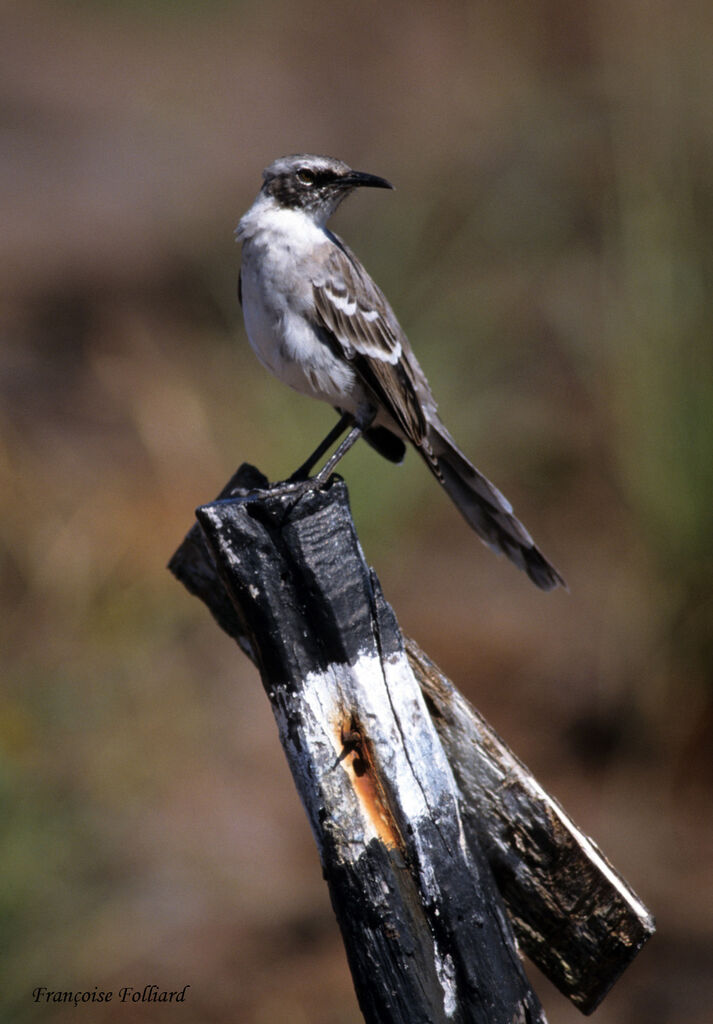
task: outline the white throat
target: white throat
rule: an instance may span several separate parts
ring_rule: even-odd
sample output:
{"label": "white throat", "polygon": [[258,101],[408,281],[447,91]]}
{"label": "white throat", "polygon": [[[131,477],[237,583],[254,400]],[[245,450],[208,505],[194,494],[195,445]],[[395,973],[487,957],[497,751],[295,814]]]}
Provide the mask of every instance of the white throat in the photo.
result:
{"label": "white throat", "polygon": [[280,204],[272,197],[260,192],[251,206],[241,219],[235,232],[236,241],[244,242],[265,231],[292,234],[310,239],[312,243],[324,240],[326,224],[332,211],[306,210],[299,207],[287,207]]}

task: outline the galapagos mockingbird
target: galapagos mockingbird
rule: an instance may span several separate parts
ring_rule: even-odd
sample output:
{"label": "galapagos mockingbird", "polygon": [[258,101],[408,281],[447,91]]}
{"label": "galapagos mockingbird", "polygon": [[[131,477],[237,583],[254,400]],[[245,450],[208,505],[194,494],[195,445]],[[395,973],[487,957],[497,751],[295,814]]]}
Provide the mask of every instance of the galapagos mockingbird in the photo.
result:
{"label": "galapagos mockingbird", "polygon": [[249,341],[262,364],[281,380],[298,391],[330,403],[340,415],[339,422],[290,480],[305,480],[316,463],[350,427],[349,433],[315,478],[321,486],[360,435],[387,459],[400,463],[405,453],[405,440],[412,443],[477,535],[490,547],[506,556],[545,591],[565,583],[559,573],[543,556],[505,498],[462,454],[441,420],[428,383],[389,304],[351,249],[325,226],[343,199],[358,187],[393,188],[384,178],[351,169],[346,163],[330,157],[301,154],[279,158],[263,171],[263,184],[253,204],[240,221],[235,235],[243,246],[238,291]]}

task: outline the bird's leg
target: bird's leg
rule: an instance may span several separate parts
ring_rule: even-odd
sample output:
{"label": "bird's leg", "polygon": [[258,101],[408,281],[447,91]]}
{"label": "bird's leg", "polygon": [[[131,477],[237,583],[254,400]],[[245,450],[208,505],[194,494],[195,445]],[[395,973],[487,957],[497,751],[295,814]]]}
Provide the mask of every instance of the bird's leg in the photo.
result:
{"label": "bird's leg", "polygon": [[[365,430],[369,428],[374,421],[377,411],[375,407],[369,405],[359,409],[356,416],[344,412],[338,422],[308,459],[292,475],[288,480],[273,486],[269,493],[277,492],[300,496],[305,490],[324,487],[337,464],[355,443]],[[312,479],[308,475],[317,461],[351,424],[351,430],[319,472]]]}
{"label": "bird's leg", "polygon": [[370,427],[376,416],[376,407],[368,406],[357,413],[357,421],[343,441],[314,478],[317,486],[322,487],[327,481],[338,463],[357,441],[364,431]]}
{"label": "bird's leg", "polygon": [[333,454],[318,473],[313,478],[318,487],[323,486],[329,478],[332,472],[338,463],[357,441],[362,434],[363,428],[355,425]]}
{"label": "bird's leg", "polygon": [[316,463],[322,456],[338,439],[353,422],[353,416],[344,412],[337,423],[306,461],[290,476],[289,482],[297,482],[307,479],[312,469]]}

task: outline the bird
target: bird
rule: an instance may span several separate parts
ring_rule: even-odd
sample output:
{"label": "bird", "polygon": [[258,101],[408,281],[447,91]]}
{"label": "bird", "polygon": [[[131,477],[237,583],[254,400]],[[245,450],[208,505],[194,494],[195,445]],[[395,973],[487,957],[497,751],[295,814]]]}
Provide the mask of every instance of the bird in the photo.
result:
{"label": "bird", "polygon": [[[260,362],[280,380],[299,392],[329,403],[340,416],[336,426],[287,482],[297,487],[302,480],[324,485],[345,453],[361,436],[387,460],[400,464],[410,442],[475,532],[488,547],[504,555],[544,591],[566,586],[564,579],[541,552],[503,494],[469,460],[454,441],[440,417],[430,386],[386,297],[345,242],[326,226],[344,198],[360,187],[392,189],[394,185],[380,176],[355,170],[342,160],[323,155],[293,154],[275,159],[265,170],[257,198],[240,220],[235,234],[242,247],[237,290],[249,342]],[[347,435],[315,477],[309,475],[318,461],[348,431]]]}

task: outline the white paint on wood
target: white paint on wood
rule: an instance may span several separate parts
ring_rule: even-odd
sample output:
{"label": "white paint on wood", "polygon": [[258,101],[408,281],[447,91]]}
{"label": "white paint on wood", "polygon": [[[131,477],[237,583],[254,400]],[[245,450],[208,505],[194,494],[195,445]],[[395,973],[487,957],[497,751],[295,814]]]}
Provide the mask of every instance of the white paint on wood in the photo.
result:
{"label": "white paint on wood", "polygon": [[436,973],[444,993],[443,1005],[446,1017],[452,1017],[457,1010],[458,998],[456,976],[454,963],[450,953],[443,957],[436,943],[434,941],[434,956]]}
{"label": "white paint on wood", "polygon": [[[453,775],[408,661],[403,653],[381,661],[376,654],[364,653],[353,665],[333,664],[324,671],[309,673],[300,688],[307,712],[302,719],[305,734],[299,739],[310,752],[300,759],[298,751],[295,758],[305,772],[310,762],[319,766],[319,779],[303,779],[302,794],[313,792],[315,780],[331,797],[323,802],[337,814],[343,856],[354,862],[371,840],[381,837],[371,817],[365,813],[352,785],[339,723],[347,721],[355,709],[371,745],[380,779],[387,781],[389,791],[385,794],[396,821],[413,829],[409,840],[416,852],[423,898],[430,904],[441,900],[440,888],[422,834],[425,826],[444,818],[455,838],[454,856],[467,856],[465,839],[457,806],[457,792]],[[281,734],[295,748],[282,715],[276,710]],[[309,815],[314,818],[320,809],[314,806]]]}

